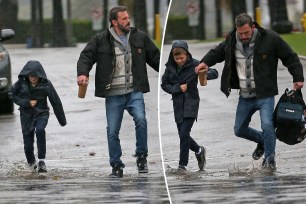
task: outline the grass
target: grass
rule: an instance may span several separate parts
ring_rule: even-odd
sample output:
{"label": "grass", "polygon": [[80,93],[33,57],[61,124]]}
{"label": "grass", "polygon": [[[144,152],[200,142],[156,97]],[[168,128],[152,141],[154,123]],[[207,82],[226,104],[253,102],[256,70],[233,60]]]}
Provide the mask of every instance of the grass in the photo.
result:
{"label": "grass", "polygon": [[283,34],[281,36],[291,47],[298,55],[306,56],[306,32],[302,33],[299,33]]}

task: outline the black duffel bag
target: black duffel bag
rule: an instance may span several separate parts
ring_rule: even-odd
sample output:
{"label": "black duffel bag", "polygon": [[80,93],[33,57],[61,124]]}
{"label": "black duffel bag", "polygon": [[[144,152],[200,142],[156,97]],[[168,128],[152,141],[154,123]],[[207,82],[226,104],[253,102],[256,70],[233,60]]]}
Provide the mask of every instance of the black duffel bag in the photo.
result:
{"label": "black duffel bag", "polygon": [[285,93],[281,97],[278,102],[275,108],[273,117],[276,134],[277,139],[289,145],[293,145],[301,142],[305,139],[306,135],[305,122],[304,114],[305,106],[305,102],[304,102],[301,90],[294,91],[292,90],[286,89]]}

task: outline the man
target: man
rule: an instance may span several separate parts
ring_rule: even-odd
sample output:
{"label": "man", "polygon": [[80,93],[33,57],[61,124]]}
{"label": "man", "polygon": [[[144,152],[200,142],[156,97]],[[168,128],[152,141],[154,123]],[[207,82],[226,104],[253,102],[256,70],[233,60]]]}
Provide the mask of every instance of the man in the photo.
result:
{"label": "man", "polygon": [[[278,94],[277,79],[277,68],[279,58],[282,61],[283,65],[287,67],[289,72],[293,77],[293,89],[300,89],[304,86],[303,68],[296,53],[293,52],[286,42],[282,40],[280,36],[273,31],[264,29],[254,22],[249,15],[242,13],[236,17],[235,22],[236,29],[229,33],[225,41],[221,42],[217,47],[211,50],[202,58],[201,63],[194,69],[197,72],[202,69],[208,69],[208,67],[224,61],[225,62],[221,79],[221,91],[228,97],[230,93],[231,89],[240,89],[240,94],[237,109],[234,129],[235,135],[257,143],[257,146],[252,156],[254,160],[258,160],[264,155],[262,166],[264,169],[276,170],[275,153],[276,138],[273,123],[273,114],[275,101],[274,96]],[[260,112],[261,125],[262,131],[256,130],[248,126],[252,116],[256,111]]]}
{"label": "man", "polygon": [[77,65],[78,85],[83,85],[87,83],[91,68],[96,62],[95,87],[95,96],[105,98],[107,125],[107,134],[110,162],[112,169],[111,177],[123,177],[123,172],[124,164],[121,160],[122,152],[119,137],[119,133],[124,111],[125,109],[132,116],[135,123],[136,137],[136,148],[135,155],[137,158],[137,167],[139,173],[148,173],[147,160],[148,153],[147,140],[147,123],[145,115],[145,107],[143,93],[150,92],[146,67],[146,63],[158,72],[159,68],[160,51],[149,38],[145,33],[130,26],[130,18],[125,7],[119,6],[111,9],[109,16],[110,25],[108,29],[94,36],[81,53]]}

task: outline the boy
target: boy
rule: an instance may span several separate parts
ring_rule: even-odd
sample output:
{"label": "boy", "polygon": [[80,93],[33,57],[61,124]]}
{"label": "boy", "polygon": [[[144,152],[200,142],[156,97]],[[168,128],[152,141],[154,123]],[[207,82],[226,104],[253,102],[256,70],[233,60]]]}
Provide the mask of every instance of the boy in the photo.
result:
{"label": "boy", "polygon": [[18,76],[18,81],[13,86],[9,93],[9,96],[13,102],[20,106],[20,118],[23,136],[25,154],[28,164],[32,170],[36,170],[37,168],[34,152],[34,130],[36,134],[38,154],[38,173],[48,172],[47,171],[45,163],[46,145],[45,129],[47,125],[49,116],[49,109],[47,101],[47,97],[48,97],[60,125],[65,127],[66,123],[65,115],[61,101],[56,91],[51,82],[47,78],[46,74],[40,62],[36,61],[28,61],[26,65],[23,68]]}
{"label": "boy", "polygon": [[[190,132],[194,122],[197,118],[200,100],[197,86],[198,80],[197,74],[195,72],[194,68],[199,64],[198,60],[193,59],[191,54],[188,50],[187,42],[178,40],[173,43],[166,67],[165,73],[162,77],[162,82],[161,86],[164,91],[172,95],[173,104],[175,119],[180,139],[180,151],[179,170],[185,170],[188,163],[189,153],[189,149],[194,152],[198,162],[199,169],[203,170],[206,164],[206,151],[204,147],[198,145],[190,135]],[[209,69],[207,75],[207,79],[214,79],[218,77],[218,72],[214,69]]]}

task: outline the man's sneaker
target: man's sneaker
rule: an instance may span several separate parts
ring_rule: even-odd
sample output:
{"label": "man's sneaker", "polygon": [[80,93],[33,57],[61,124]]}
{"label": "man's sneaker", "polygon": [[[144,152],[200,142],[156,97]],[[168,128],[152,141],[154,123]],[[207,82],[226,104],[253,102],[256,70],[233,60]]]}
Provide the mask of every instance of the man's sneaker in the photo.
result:
{"label": "man's sneaker", "polygon": [[262,165],[262,169],[273,171],[276,171],[277,167],[276,168],[276,163],[274,159],[270,160],[266,159],[264,159]]}
{"label": "man's sneaker", "polygon": [[201,151],[200,153],[195,153],[196,158],[198,162],[199,169],[202,170],[203,170],[206,164],[206,149],[202,146],[200,147]]}
{"label": "man's sneaker", "polygon": [[186,166],[180,165],[178,167],[179,172],[180,171],[187,171]]}
{"label": "man's sneaker", "polygon": [[142,156],[138,156],[136,161],[139,174],[140,173],[148,173],[148,171],[147,160],[145,155],[140,155]]}
{"label": "man's sneaker", "polygon": [[258,143],[257,146],[252,155],[253,159],[256,160],[260,159],[263,155],[264,153],[264,148],[263,144]]}
{"label": "man's sneaker", "polygon": [[123,166],[121,165],[115,164],[112,168],[112,172],[109,176],[109,177],[114,178],[119,178],[123,177]]}
{"label": "man's sneaker", "polygon": [[31,171],[36,171],[37,167],[37,166],[36,162],[32,163],[29,163],[28,166]]}
{"label": "man's sneaker", "polygon": [[39,161],[38,164],[38,173],[46,173],[47,171],[46,166],[44,161]]}

